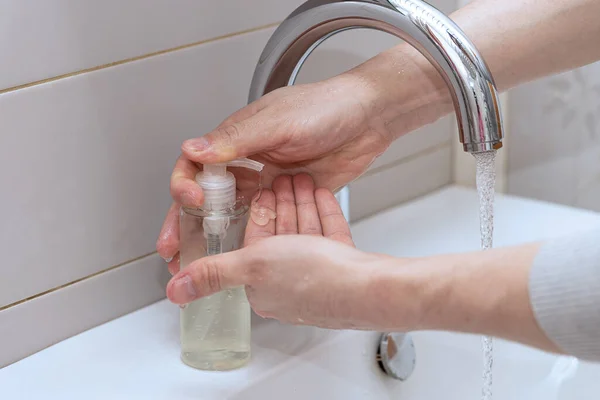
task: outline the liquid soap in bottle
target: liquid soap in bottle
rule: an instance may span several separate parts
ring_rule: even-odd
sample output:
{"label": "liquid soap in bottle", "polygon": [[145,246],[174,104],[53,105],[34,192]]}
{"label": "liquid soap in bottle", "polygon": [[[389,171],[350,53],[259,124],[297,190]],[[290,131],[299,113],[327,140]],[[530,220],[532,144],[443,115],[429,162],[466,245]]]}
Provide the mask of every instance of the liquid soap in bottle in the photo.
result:
{"label": "liquid soap in bottle", "polygon": [[[204,205],[199,209],[182,208],[180,214],[180,269],[200,258],[232,251],[242,247],[251,204],[247,198],[238,199],[236,193],[236,179],[233,173],[227,170],[227,167],[238,167],[260,172],[263,167],[262,163],[247,159],[240,159],[227,163],[203,165],[203,170],[196,175],[196,182],[202,188],[204,195]],[[250,359],[250,330],[251,310],[246,295],[244,286],[233,289],[229,289],[189,303],[181,311],[180,322],[181,358],[184,363],[195,368],[205,370],[230,370],[244,366]]]}

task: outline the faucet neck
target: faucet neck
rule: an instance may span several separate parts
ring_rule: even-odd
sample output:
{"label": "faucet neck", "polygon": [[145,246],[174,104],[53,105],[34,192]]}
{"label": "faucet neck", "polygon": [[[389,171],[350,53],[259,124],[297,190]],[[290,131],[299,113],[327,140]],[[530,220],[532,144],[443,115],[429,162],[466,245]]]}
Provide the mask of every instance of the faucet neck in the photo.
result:
{"label": "faucet neck", "polygon": [[450,90],[459,127],[459,137],[465,151],[472,153],[496,149],[502,146],[502,127],[499,98],[493,80],[485,63],[474,46],[454,23],[442,13],[424,2],[415,0],[356,0],[352,1],[332,0],[309,0],[292,13],[277,29],[267,44],[260,58],[252,81],[249,100],[253,101],[270,91],[294,83],[302,65],[313,50],[329,37],[348,29],[367,28],[388,32],[404,40],[420,52],[437,70]]}

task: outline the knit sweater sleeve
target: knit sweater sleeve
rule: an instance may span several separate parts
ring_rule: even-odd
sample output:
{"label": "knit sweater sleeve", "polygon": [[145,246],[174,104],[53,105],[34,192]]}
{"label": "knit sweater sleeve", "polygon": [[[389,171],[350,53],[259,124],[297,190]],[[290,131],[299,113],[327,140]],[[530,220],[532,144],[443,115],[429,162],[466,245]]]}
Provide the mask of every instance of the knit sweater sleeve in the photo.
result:
{"label": "knit sweater sleeve", "polygon": [[600,362],[600,228],[549,241],[542,245],[532,267],[529,284],[531,304],[538,323],[550,340],[566,353],[585,360]]}

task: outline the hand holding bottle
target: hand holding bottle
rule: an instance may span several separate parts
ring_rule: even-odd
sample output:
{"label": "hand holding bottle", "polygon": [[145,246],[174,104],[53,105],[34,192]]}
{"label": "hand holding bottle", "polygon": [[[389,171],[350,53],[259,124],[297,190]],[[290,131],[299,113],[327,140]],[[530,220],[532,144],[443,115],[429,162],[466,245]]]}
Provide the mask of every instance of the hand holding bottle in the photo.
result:
{"label": "hand holding bottle", "polygon": [[216,256],[203,258],[193,262],[175,276],[168,286],[167,293],[170,299],[177,304],[184,304],[226,289],[245,285],[248,298],[254,310],[261,316],[275,318],[288,323],[324,326],[331,328],[374,328],[373,314],[365,301],[375,286],[371,283],[382,273],[390,269],[385,267],[391,257],[363,253],[354,248],[349,227],[333,194],[327,189],[315,189],[312,178],[304,173],[293,177],[287,176],[278,177],[273,183],[273,190],[264,190],[259,201],[260,206],[277,210],[277,218],[262,226],[250,220],[246,233],[246,245],[244,249]]}
{"label": "hand holding bottle", "polygon": [[259,201],[261,206],[277,210],[277,218],[262,226],[250,221],[246,233],[246,247],[240,250],[197,260],[175,275],[167,288],[167,294],[172,303],[183,304],[229,288],[244,286],[250,303],[257,314],[292,324],[304,324],[336,329],[364,329],[381,331],[444,330],[492,335],[553,351],[558,350],[541,330],[534,317],[529,300],[528,281],[529,271],[540,246],[536,243],[469,253],[442,255],[419,258],[399,258],[362,252],[354,248],[349,227],[332,193],[325,189],[315,189],[311,177],[304,174],[293,177],[283,176],[273,181],[273,191],[265,189]]}
{"label": "hand holding bottle", "polygon": [[[214,131],[202,137],[184,142],[181,155],[176,164],[171,177],[171,192],[174,202],[167,215],[157,243],[157,250],[162,257],[168,260],[176,257],[179,249],[178,226],[178,211],[180,206],[199,207],[204,200],[202,192],[193,180],[198,170],[197,164],[208,164],[227,161],[248,156],[266,165],[262,177],[264,186],[269,188],[276,175],[308,172],[313,176],[318,186],[334,190],[343,186],[361,175],[367,168],[391,143],[392,138],[388,136],[387,128],[374,108],[374,98],[376,93],[356,76],[347,74],[324,82],[283,88],[270,93],[232,115]],[[171,273],[177,271],[177,263],[174,259],[170,266]],[[244,182],[236,175],[238,186]]]}

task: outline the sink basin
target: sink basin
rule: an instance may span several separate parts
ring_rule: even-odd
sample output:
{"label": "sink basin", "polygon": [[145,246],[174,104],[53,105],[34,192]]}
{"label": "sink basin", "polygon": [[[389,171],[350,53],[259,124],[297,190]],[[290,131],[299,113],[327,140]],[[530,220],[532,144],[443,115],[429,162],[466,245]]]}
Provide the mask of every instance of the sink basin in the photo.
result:
{"label": "sink basin", "polygon": [[[13,400],[46,398],[75,399],[200,399],[204,400],[221,399],[336,399],[479,400],[481,390],[482,358],[480,337],[442,332],[412,332],[417,358],[414,373],[406,382],[393,380],[382,373],[374,359],[380,335],[373,332],[333,331],[309,327],[294,327],[256,318],[253,329],[253,358],[247,367],[236,371],[215,373],[193,370],[179,361],[178,308],[164,301],[155,304],[71,338],[0,370],[0,398]],[[472,190],[455,187],[448,188],[362,221],[352,227],[358,248],[401,256],[413,256],[475,250],[479,247],[477,194]],[[581,362],[574,364],[576,370],[558,387],[547,378],[559,357],[503,341],[496,341],[494,369],[494,398],[512,400],[590,400],[600,398],[600,366]],[[495,246],[512,245],[600,225],[600,214],[508,196],[499,196],[496,203]]]}

